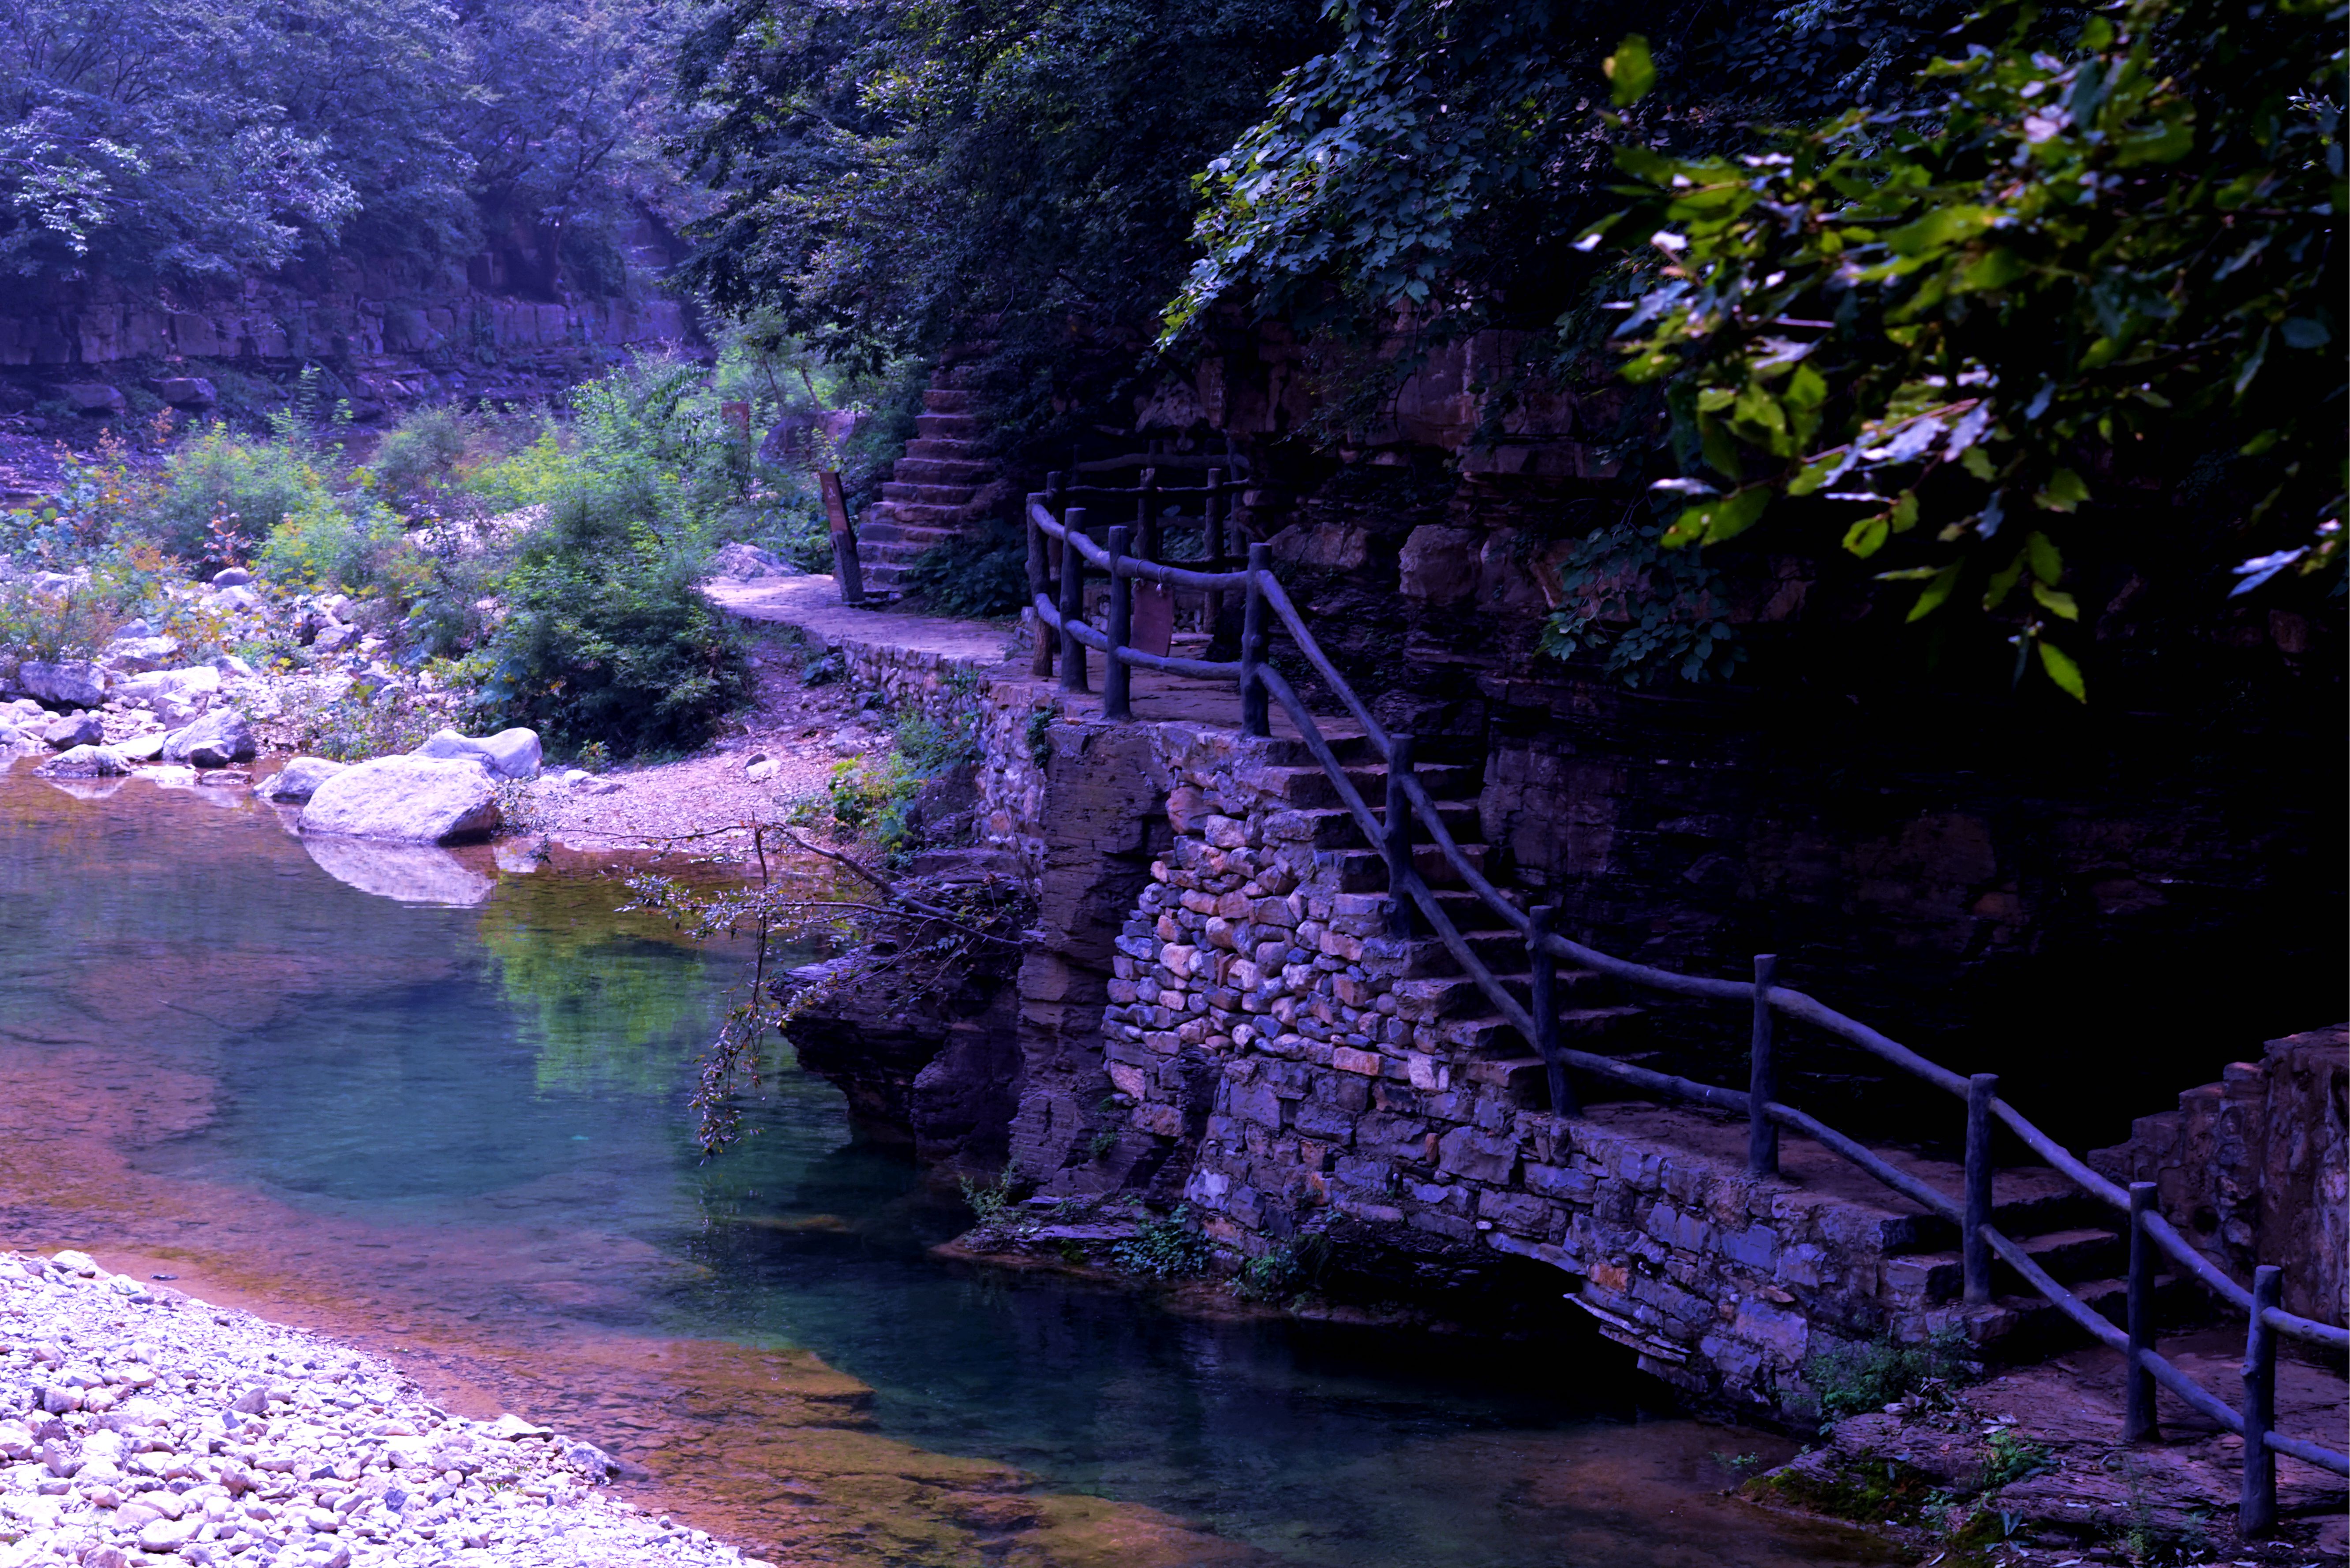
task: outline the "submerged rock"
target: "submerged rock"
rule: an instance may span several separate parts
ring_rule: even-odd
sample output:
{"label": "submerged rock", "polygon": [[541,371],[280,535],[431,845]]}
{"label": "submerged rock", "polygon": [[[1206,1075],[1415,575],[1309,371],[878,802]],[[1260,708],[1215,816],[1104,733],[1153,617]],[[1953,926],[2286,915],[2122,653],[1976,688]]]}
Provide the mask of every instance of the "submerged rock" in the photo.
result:
{"label": "submerged rock", "polygon": [[78,779],[118,777],[128,773],[128,765],[117,752],[109,748],[92,744],[78,744],[37,765],[33,771],[41,777]]}
{"label": "submerged rock", "polygon": [[491,773],[477,760],[405,755],[381,758],[354,765],[318,784],[301,815],[301,831],[417,844],[445,844],[488,836],[503,821]]}
{"label": "submerged rock", "polygon": [[467,737],[447,728],[432,735],[414,754],[421,757],[452,759],[474,758],[503,778],[520,779],[535,777],[539,769],[543,751],[538,735],[531,729],[516,727],[483,738]]}
{"label": "submerged rock", "polygon": [[296,804],[308,801],[323,783],[348,769],[350,764],[312,756],[300,756],[293,759],[280,771],[259,785],[255,793],[264,798],[285,804]]}
{"label": "submerged rock", "polygon": [[257,746],[248,721],[233,709],[222,709],[209,713],[166,737],[161,753],[164,761],[183,762],[201,768],[223,767],[234,762],[248,760],[256,755]]}

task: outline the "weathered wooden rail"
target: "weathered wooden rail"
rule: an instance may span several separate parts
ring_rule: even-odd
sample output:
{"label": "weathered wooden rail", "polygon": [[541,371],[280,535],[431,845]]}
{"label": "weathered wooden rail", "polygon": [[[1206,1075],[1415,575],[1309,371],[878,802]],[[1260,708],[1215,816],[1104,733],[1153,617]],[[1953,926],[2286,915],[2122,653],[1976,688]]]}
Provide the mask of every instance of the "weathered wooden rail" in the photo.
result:
{"label": "weathered wooden rail", "polygon": [[[2201,1256],[2155,1207],[2152,1183],[2122,1188],[2095,1172],[1999,1096],[1994,1075],[1959,1075],[1800,992],[1775,984],[1773,955],[1757,956],[1752,981],[1694,976],[1622,960],[1558,934],[1555,907],[1523,909],[1482,875],[1454,840],[1413,766],[1413,738],[1387,732],[1329,660],[1271,569],[1266,545],[1248,544],[1244,566],[1230,569],[1216,501],[1225,493],[1222,473],[1199,488],[1067,489],[1058,476],[1027,499],[1028,574],[1037,628],[1035,672],[1058,672],[1064,691],[1087,691],[1086,649],[1104,654],[1103,716],[1114,722],[1132,719],[1131,670],[1137,668],[1237,685],[1244,732],[1269,735],[1271,702],[1279,702],[1366,838],[1382,848],[1388,871],[1390,934],[1412,937],[1425,925],[1503,1017],[1534,1044],[1546,1067],[1554,1114],[1577,1116],[1569,1070],[1608,1078],[1657,1096],[1694,1101],[1748,1117],[1750,1173],[1776,1175],[1780,1129],[1801,1132],[1960,1231],[1964,1300],[1989,1303],[1995,1256],[2083,1331],[2126,1358],[2126,1440],[2154,1437],[2157,1385],[2245,1440],[2239,1528],[2250,1539],[2275,1525],[2274,1456],[2281,1453],[2349,1477],[2350,1456],[2274,1430],[2275,1362],[2280,1335],[2340,1353],[2350,1349],[2350,1331],[2282,1310],[2280,1269],[2262,1265],[2248,1290]],[[1813,1025],[1965,1102],[1963,1193],[1954,1198],[1892,1165],[1860,1143],[1777,1099],[1777,1020]],[[1658,992],[1746,1005],[1752,1013],[1749,1084],[1744,1091],[1708,1085],[1565,1046],[1552,999],[1561,960]],[[2125,1327],[2117,1328],[2048,1273],[1992,1223],[1992,1131],[1996,1122],[2085,1192],[2115,1210],[2130,1240]],[[2156,1269],[2161,1259],[2249,1319],[2241,1400],[2233,1408],[2158,1352],[2153,1320]],[[1213,660],[1155,654],[1128,645],[1134,582],[1215,595],[1240,592],[1244,607],[1238,659]],[[1479,958],[1413,865],[1414,838],[1421,829],[1466,887],[1528,944],[1531,1005],[1521,1002]],[[1305,701],[1267,659],[1268,633],[1274,617],[1387,766],[1384,819],[1363,800]],[[1161,501],[1196,495],[1204,501],[1210,559],[1190,566],[1158,560],[1154,528]],[[1097,544],[1076,495],[1135,506],[1138,524],[1115,524]],[[1109,579],[1107,628],[1086,622],[1084,584],[1088,566]]]}

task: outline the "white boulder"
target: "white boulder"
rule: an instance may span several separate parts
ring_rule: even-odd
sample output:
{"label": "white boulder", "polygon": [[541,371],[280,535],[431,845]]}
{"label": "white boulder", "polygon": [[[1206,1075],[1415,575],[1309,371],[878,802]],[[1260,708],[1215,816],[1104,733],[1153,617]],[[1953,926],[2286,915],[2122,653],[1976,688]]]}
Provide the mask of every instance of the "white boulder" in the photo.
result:
{"label": "white boulder", "polygon": [[432,758],[474,758],[503,778],[520,779],[535,777],[539,769],[542,753],[540,739],[533,730],[517,726],[484,738],[467,737],[447,728],[432,736],[414,754]]}
{"label": "white boulder", "polygon": [[353,765],[319,784],[300,816],[300,831],[417,844],[444,844],[487,836],[502,821],[493,775],[479,759],[407,755],[380,758]]}
{"label": "white boulder", "polygon": [[313,756],[297,756],[287,763],[284,768],[260,784],[255,792],[265,799],[283,804],[296,804],[308,801],[321,784],[347,770],[349,764]]}
{"label": "white boulder", "polygon": [[248,760],[256,754],[257,745],[248,721],[234,709],[219,709],[167,735],[161,754],[165,762],[186,763],[200,768],[222,767],[234,762]]}

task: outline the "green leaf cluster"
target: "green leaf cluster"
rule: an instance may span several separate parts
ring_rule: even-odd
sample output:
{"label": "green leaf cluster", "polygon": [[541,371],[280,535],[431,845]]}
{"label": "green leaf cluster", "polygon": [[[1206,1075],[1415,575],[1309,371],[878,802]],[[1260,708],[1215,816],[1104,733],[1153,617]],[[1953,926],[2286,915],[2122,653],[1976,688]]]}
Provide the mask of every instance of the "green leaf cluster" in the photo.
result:
{"label": "green leaf cluster", "polygon": [[2181,452],[2229,451],[2251,478],[2210,548],[2207,576],[2258,539],[2295,545],[2291,562],[2308,571],[2339,559],[2344,465],[2342,54],[2339,9],[2293,4],[2250,14],[2201,0],[2135,0],[2054,36],[2035,10],[2001,4],[1975,18],[1962,49],[1926,68],[1918,108],[1846,114],[1777,134],[1763,152],[1675,157],[1626,136],[1613,152],[1634,202],[1594,223],[1583,243],[1615,247],[1632,286],[1615,337],[1630,380],[1660,384],[1712,493],[1684,508],[1666,542],[1715,544],[1750,529],[1773,506],[1827,526],[1887,582],[1916,582],[1911,621],[1963,604],[2010,625],[2019,678],[2034,665],[2068,695],[2086,700],[2081,656],[2066,645],[2084,611],[2067,547],[2112,525],[2126,492],[2162,486]]}

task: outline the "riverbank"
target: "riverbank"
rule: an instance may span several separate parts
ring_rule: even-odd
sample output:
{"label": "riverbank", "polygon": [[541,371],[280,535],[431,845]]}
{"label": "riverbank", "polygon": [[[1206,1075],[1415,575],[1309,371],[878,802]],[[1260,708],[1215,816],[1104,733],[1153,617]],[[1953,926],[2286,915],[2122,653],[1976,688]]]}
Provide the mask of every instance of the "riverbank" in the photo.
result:
{"label": "riverbank", "polygon": [[765,1567],[733,1548],[598,1490],[616,1463],[599,1449],[511,1415],[473,1422],[432,1404],[403,1374],[375,1356],[99,1267],[84,1253],[0,1255],[0,1568],[69,1563],[108,1568],[140,1561],[374,1568],[408,1564],[656,1564],[684,1568]]}

